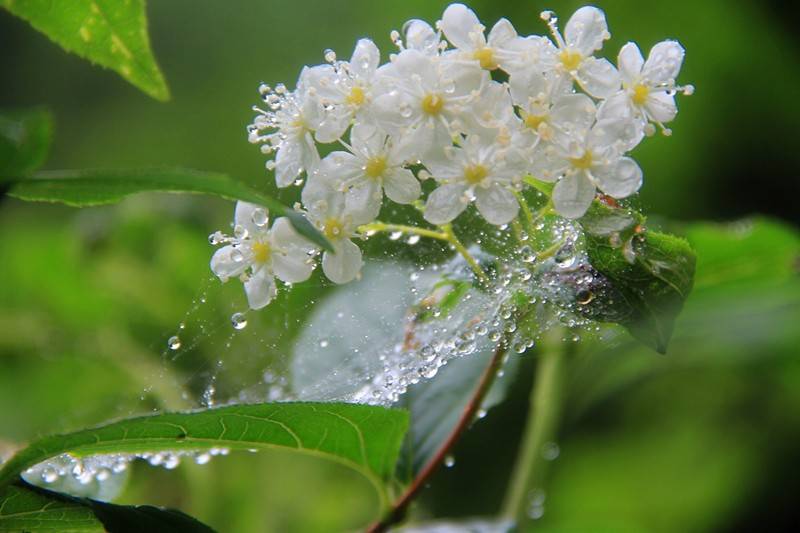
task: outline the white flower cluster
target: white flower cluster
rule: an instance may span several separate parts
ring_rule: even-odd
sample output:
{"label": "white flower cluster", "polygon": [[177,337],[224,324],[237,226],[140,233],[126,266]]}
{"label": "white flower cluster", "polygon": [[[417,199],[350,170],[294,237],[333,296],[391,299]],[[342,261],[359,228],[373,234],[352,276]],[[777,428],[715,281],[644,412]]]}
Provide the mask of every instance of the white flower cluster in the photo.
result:
{"label": "white flower cluster", "polygon": [[[258,88],[266,104],[248,128],[250,142],[260,144],[264,154],[275,154],[267,163],[280,188],[303,183],[302,204],[309,218],[332,243],[336,252],[323,254],[322,270],[333,282],[344,283],[357,277],[362,262],[360,249],[351,241],[360,225],[375,221],[385,196],[399,204],[415,203],[422,195],[421,181],[432,178],[437,184],[421,206],[425,220],[438,226],[453,221],[472,201],[488,223],[503,226],[516,218],[526,177],[554,183],[552,202],[559,215],[576,219],[585,213],[598,190],[614,198],[626,198],[641,187],[642,170],[627,153],[658,128],[669,134],[665,125],[676,117],[675,93],[693,91],[675,84],[685,53],[679,42],[665,41],[654,45],[646,61],[635,43],[627,43],[619,53],[617,65],[595,55],[610,36],[602,10],[583,6],[568,20],[562,36],[553,12],[542,13],[553,37],[519,35],[508,20],[500,19],[488,33],[474,13],[463,4],[450,4],[435,28],[417,19],[404,24],[404,36],[392,31],[392,40],[399,50],[381,66],[379,50],[370,39],[359,40],[349,61],[338,60],[332,50],[325,53],[326,64],[304,68],[293,92],[282,85]],[[248,227],[247,236],[218,251],[211,265],[220,279],[238,275],[252,266],[246,285],[263,284],[256,296],[247,288],[253,308],[266,303],[274,292],[271,273],[288,282],[310,276],[308,246],[281,218],[269,230],[241,217],[255,207],[239,205],[236,218],[237,227]],[[338,149],[321,159],[317,145],[331,143]]]}

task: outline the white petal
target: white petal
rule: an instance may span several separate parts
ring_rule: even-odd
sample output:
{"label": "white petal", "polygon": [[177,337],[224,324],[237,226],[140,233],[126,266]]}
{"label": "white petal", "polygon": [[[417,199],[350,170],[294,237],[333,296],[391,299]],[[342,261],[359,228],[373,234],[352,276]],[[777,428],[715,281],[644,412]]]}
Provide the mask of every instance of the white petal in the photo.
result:
{"label": "white petal", "polygon": [[636,112],[629,92],[625,90],[621,90],[603,101],[598,108],[597,113],[597,120],[616,119],[632,119]]}
{"label": "white petal", "polygon": [[536,179],[551,183],[556,181],[566,170],[569,164],[553,146],[540,144],[533,153],[530,171],[531,175]]}
{"label": "white petal", "polygon": [[486,221],[495,225],[501,225],[509,223],[516,217],[519,210],[519,204],[513,193],[505,187],[498,185],[493,185],[485,189],[479,186],[475,191],[477,208]]}
{"label": "white petal", "polygon": [[275,160],[275,176],[277,186],[281,188],[291,186],[304,167],[302,161],[303,157],[302,148],[298,140],[288,140],[279,146]]}
{"label": "white petal", "polygon": [[244,286],[249,306],[255,310],[263,308],[274,298],[277,293],[277,288],[273,277],[267,268],[262,268],[246,281],[245,280]]}
{"label": "white petal", "polygon": [[643,134],[642,122],[638,120],[619,118],[614,119],[609,119],[599,120],[592,129],[587,140],[588,146],[597,155],[608,152],[606,157],[613,157],[614,152],[618,155],[626,151],[640,140]]}
{"label": "white petal", "polygon": [[[249,236],[254,237],[266,233],[266,227],[268,220],[264,216],[267,212],[267,208],[254,204],[241,201],[236,203],[234,219],[234,224],[242,226],[247,232]],[[261,225],[257,225],[253,219],[258,215],[258,221]]]}
{"label": "white petal", "polygon": [[606,98],[617,92],[620,88],[620,77],[619,73],[616,69],[607,59],[601,58],[588,57],[582,61],[577,74],[578,80],[583,89],[592,96],[599,98]]}
{"label": "white petal", "polygon": [[677,77],[681,68],[685,53],[684,49],[678,42],[667,40],[656,44],[650,51],[642,72],[643,76],[650,84],[655,85],[666,84],[674,81]]}
{"label": "white petal", "polygon": [[606,20],[603,12],[595,7],[586,6],[577,10],[568,21],[566,25],[564,35],[566,43],[570,48],[574,48],[584,56],[589,56],[595,51],[601,48],[605,39],[608,38],[608,32]]}
{"label": "white petal", "polygon": [[619,159],[617,163],[608,166],[596,168],[592,173],[599,187],[604,193],[616,198],[624,198],[638,191],[642,183],[642,170],[634,160],[628,157],[624,157]]}
{"label": "white petal", "polygon": [[583,94],[573,94],[563,96],[558,98],[551,109],[550,116],[553,126],[563,131],[568,133],[572,136],[582,138],[595,121],[596,109],[594,102],[587,96]]}
{"label": "white petal", "polygon": [[380,53],[377,47],[371,39],[360,39],[357,43],[350,61],[350,66],[361,78],[369,79],[376,70],[380,61]]}
{"label": "white petal", "polygon": [[418,180],[410,170],[402,168],[398,168],[391,171],[385,176],[383,186],[387,197],[393,201],[402,204],[408,204],[416,200],[421,195],[421,186]]}
{"label": "white petal", "polygon": [[513,99],[514,103],[528,109],[530,98],[536,99],[547,94],[547,81],[543,74],[531,69],[526,70],[513,73],[509,78],[509,83],[510,93]]}
{"label": "white petal", "polygon": [[556,185],[553,192],[553,200],[556,211],[564,217],[572,219],[580,218],[586,211],[590,205],[595,195],[595,186],[583,172],[564,176]]}
{"label": "white petal", "polygon": [[276,220],[271,230],[271,238],[274,249],[272,259],[272,265],[275,275],[286,282],[293,283],[304,281],[310,277],[314,266],[309,260],[309,253],[315,248],[312,244],[296,232],[287,218],[281,217]]}
{"label": "white petal", "polygon": [[237,277],[243,273],[248,267],[250,262],[246,260],[244,253],[245,249],[240,247],[236,254],[233,253],[235,249],[234,246],[228,245],[217,250],[212,257],[210,264],[212,272],[223,282],[233,277]]}
{"label": "white petal", "polygon": [[483,27],[474,12],[462,4],[456,3],[448,6],[443,14],[440,27],[446,38],[456,47],[463,50],[472,50],[485,44],[485,40],[483,36]]}
{"label": "white petal", "polygon": [[346,194],[345,213],[350,215],[354,224],[358,225],[370,222],[376,218],[380,210],[382,202],[383,196],[382,190],[380,184],[374,180],[366,178],[356,185],[349,189]]}
{"label": "white petal", "polygon": [[407,22],[405,26],[405,44],[407,48],[413,49],[428,55],[435,55],[438,51],[439,36],[437,32],[426,22],[414,19]]}
{"label": "white petal", "polygon": [[460,184],[446,184],[440,186],[429,195],[425,206],[424,217],[427,221],[433,224],[444,224],[449,222],[456,218],[466,208],[467,204],[464,200],[465,186]]}
{"label": "white petal", "polygon": [[342,106],[333,109],[327,112],[322,120],[318,124],[314,135],[317,141],[321,143],[331,143],[341,138],[349,126],[352,116],[349,110]]}
{"label": "white petal", "polygon": [[505,48],[511,45],[518,38],[518,34],[510,21],[505,18],[500,18],[490,31],[488,37],[488,43],[491,48]]}
{"label": "white petal", "polygon": [[648,96],[644,106],[647,112],[654,121],[666,123],[674,119],[678,112],[674,96],[668,94],[663,92],[654,92]]}
{"label": "white petal", "polygon": [[322,265],[323,271],[328,278],[335,283],[341,284],[346,283],[354,279],[358,274],[363,264],[361,251],[358,246],[348,239],[343,239],[333,243],[335,254],[328,251],[324,252],[323,256]]}
{"label": "white petal", "polygon": [[644,63],[644,59],[638,46],[632,42],[628,42],[620,50],[617,61],[620,74],[623,81],[628,84],[635,83],[641,73]]}

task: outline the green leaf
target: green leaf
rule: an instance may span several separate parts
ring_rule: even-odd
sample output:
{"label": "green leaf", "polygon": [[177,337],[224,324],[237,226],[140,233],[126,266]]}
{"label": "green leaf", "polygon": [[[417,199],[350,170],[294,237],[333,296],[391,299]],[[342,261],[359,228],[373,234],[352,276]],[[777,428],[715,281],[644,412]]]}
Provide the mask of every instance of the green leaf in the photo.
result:
{"label": "green leaf", "polygon": [[588,308],[593,319],[619,322],[636,338],[661,353],[665,353],[674,328],[674,323],[692,287],[696,261],[695,254],[688,242],[682,238],[641,228],[643,218],[637,213],[596,203],[581,222],[585,231],[587,252],[592,266],[609,281],[611,286],[605,298],[597,298],[595,305]]}
{"label": "green leaf", "polygon": [[14,482],[24,470],[55,456],[66,453],[79,457],[113,453],[136,453],[189,450],[205,450],[218,447],[240,450],[279,447],[292,449],[333,459],[352,467],[367,477],[382,494],[382,484],[392,476],[402,440],[408,425],[408,414],[404,411],[364,405],[324,403],[279,403],[241,405],[183,413],[170,413],[127,419],[106,425],[69,434],[46,437],[34,442],[11,458],[0,470],[0,487]]}
{"label": "green leaf", "polygon": [[46,158],[49,151],[52,132],[52,117],[46,110],[37,108],[0,113],[0,183],[12,178],[18,178],[26,175],[42,165]]}
{"label": "green leaf", "polygon": [[29,178],[14,184],[9,194],[14,197],[30,201],[59,202],[75,207],[94,206],[118,202],[129,195],[144,192],[204,193],[234,200],[242,200],[267,207],[274,216],[286,216],[299,233],[324,249],[332,250],[330,243],[303,215],[285,206],[276,200],[224,174],[179,168],[157,168],[153,169],[99,169],[46,171],[38,172]]}
{"label": "green leaf", "polygon": [[149,531],[163,531],[189,533],[213,532],[212,529],[180,511],[149,506],[133,506],[117,505],[84,498],[76,498],[34,487],[23,483],[0,489],[0,532],[9,531],[75,533],[102,532],[115,533]]}
{"label": "green leaf", "polygon": [[150,49],[144,0],[71,0],[67,2],[54,2],[50,0],[0,0],[0,5],[29,23],[65,49],[102,66],[116,71],[125,79],[152,97],[163,101],[169,99],[169,90]]}

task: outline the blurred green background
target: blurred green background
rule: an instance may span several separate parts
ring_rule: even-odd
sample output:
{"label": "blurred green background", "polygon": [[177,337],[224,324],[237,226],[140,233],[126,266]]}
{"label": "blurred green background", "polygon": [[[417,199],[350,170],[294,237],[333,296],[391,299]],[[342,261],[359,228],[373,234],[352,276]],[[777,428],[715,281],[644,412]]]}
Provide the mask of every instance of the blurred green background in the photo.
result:
{"label": "blurred green background", "polygon": [[[800,288],[798,277],[800,170],[800,99],[800,42],[791,21],[798,17],[781,4],[723,0],[656,2],[616,0],[597,4],[606,11],[613,37],[605,49],[609,58],[629,39],[646,49],[664,38],[678,38],[688,51],[680,81],[697,86],[694,96],[681,99],[673,137],[654,137],[634,152],[646,175],[640,205],[654,220],[688,236],[699,252],[697,285],[678,324],[670,355],[661,358],[612,331],[613,340],[586,339],[579,343],[543,517],[537,523],[546,531],[715,531],[778,530],[799,522],[795,496],[800,490]],[[0,444],[9,447],[41,434],[71,429],[152,408],[189,406],[181,386],[196,394],[224,349],[228,394],[269,361],[280,366],[309,307],[307,298],[328,288],[299,287],[267,312],[251,317],[256,335],[230,340],[229,315],[244,304],[236,287],[220,292],[209,278],[207,234],[228,225],[233,205],[202,197],[139,196],[115,206],[82,211],[3,198],[0,209]],[[259,81],[293,83],[302,65],[320,63],[326,47],[348,57],[357,38],[371,36],[388,56],[388,33],[410,18],[437,20],[446,1],[206,1],[149,2],[151,42],[174,96],[167,104],[152,101],[115,75],[64,52],[21,21],[0,10],[0,107],[46,106],[57,122],[49,169],[175,165],[225,172],[272,192],[259,151],[246,142],[245,126],[250,122]],[[175,473],[137,467],[121,501],[177,506],[223,531],[334,531],[356,529],[374,517],[376,500],[368,484],[344,468],[324,461],[277,452],[217,459],[205,467],[183,466]],[[456,466],[437,473],[416,510],[417,516],[456,517],[491,514],[497,510],[516,450],[533,373],[533,357],[522,364],[509,399],[478,424],[456,448]],[[487,26],[506,15],[522,33],[545,33],[538,12],[554,8],[565,20],[580,2],[484,1],[470,3]],[[186,326],[213,330],[190,354],[165,368],[160,361],[166,341],[208,287],[211,303],[191,312]],[[726,221],[754,215],[765,217],[734,224],[692,224],[696,220]],[[292,203],[294,192],[280,191],[279,198]]]}

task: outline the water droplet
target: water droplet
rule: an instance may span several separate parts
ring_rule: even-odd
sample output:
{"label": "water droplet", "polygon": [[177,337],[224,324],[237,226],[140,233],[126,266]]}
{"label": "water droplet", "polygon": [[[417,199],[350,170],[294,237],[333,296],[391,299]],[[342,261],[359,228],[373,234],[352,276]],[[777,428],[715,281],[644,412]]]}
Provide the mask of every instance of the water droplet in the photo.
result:
{"label": "water droplet", "polygon": [[236,312],[231,317],[231,323],[235,330],[241,330],[245,328],[248,323],[246,318],[244,314],[240,312]]}
{"label": "water droplet", "polygon": [[167,345],[170,350],[176,350],[180,349],[181,345],[181,339],[177,336],[173,336],[168,339]]}
{"label": "water droplet", "polygon": [[243,240],[248,238],[249,234],[248,230],[241,224],[234,225],[234,236],[236,239]]}
{"label": "water droplet", "polygon": [[455,459],[453,455],[452,454],[448,454],[444,459],[444,463],[443,461],[444,466],[448,468],[452,468],[455,464]]}
{"label": "water droplet", "polygon": [[392,232],[389,236],[389,239],[394,241],[398,240],[402,237],[403,233],[400,231],[394,231],[396,232]]}
{"label": "water droplet", "polygon": [[324,52],[324,57],[325,61],[329,63],[333,63],[336,61],[337,57],[336,53],[331,49],[326,49]]}
{"label": "water droplet", "polygon": [[209,463],[211,459],[211,455],[208,453],[200,453],[196,455],[194,460],[196,464],[201,465],[203,465]]}
{"label": "water droplet", "polygon": [[557,443],[551,441],[544,443],[541,451],[543,459],[550,461],[557,459],[560,453],[560,448]]}
{"label": "water droplet", "polygon": [[486,409],[482,408],[476,412],[476,416],[478,419],[482,419],[486,417],[488,413],[488,412]]}
{"label": "water droplet", "polygon": [[257,208],[253,210],[251,217],[254,224],[259,227],[263,227],[267,224],[268,220],[268,214],[266,209],[262,208]]}
{"label": "water droplet", "polygon": [[55,468],[48,466],[43,469],[41,475],[42,480],[46,483],[53,483],[58,480],[59,476],[58,472]]}
{"label": "water droplet", "polygon": [[326,348],[329,346],[329,342],[327,339],[323,339],[319,341],[319,346],[322,348]]}

